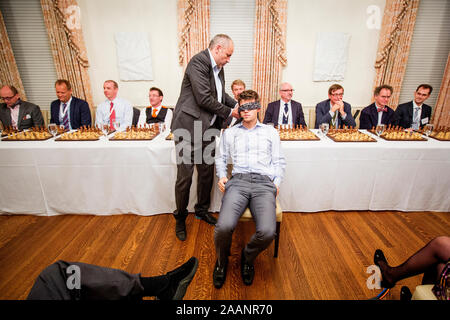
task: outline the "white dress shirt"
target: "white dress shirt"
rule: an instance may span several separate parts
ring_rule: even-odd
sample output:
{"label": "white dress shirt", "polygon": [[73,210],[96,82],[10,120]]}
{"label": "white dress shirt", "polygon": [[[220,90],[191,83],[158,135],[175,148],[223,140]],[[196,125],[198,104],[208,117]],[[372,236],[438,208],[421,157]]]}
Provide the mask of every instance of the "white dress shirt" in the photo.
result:
{"label": "white dress shirt", "polygon": [[[119,131],[124,131],[128,127],[132,127],[133,109],[131,104],[127,100],[120,98],[116,97],[112,102],[114,107],[116,120],[119,121],[120,125]],[[100,126],[103,124],[110,124],[110,100],[106,100],[97,106],[96,117],[96,125]]]}
{"label": "white dress shirt", "polygon": [[282,153],[280,140],[278,132],[271,126],[265,125],[257,121],[256,126],[251,129],[247,129],[242,122],[234,126],[223,131],[215,161],[217,176],[222,178],[227,176],[227,161],[230,157],[233,164],[233,169],[232,174],[243,173],[256,173],[270,177],[276,186],[279,187],[284,175],[286,163],[285,158]]}

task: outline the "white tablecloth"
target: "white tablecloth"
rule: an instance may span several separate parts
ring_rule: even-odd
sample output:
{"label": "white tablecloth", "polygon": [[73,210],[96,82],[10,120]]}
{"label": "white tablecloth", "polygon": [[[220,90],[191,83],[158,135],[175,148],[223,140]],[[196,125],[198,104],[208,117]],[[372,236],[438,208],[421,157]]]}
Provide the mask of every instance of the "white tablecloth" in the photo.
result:
{"label": "white tablecloth", "polygon": [[[15,213],[45,215],[68,214],[95,214],[104,215],[130,213],[148,215],[172,212],[175,208],[174,185],[176,177],[176,169],[173,143],[160,136],[151,141],[120,141],[58,142],[51,140],[40,142],[0,142],[0,213]],[[390,210],[413,211],[450,211],[450,142],[442,142],[431,139],[425,142],[393,142],[381,140],[375,143],[336,143],[324,137],[321,141],[301,142],[281,142],[287,162],[285,177],[280,188],[280,203],[283,211],[314,212],[329,210]],[[219,211],[222,195],[215,184],[212,193],[211,211]],[[196,199],[196,178],[194,177],[189,208],[192,212]]]}

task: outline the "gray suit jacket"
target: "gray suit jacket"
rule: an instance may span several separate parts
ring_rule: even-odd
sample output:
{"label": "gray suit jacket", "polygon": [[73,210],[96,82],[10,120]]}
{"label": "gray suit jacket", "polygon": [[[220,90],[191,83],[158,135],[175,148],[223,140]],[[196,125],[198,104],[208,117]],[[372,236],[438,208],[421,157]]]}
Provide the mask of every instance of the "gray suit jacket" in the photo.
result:
{"label": "gray suit jacket", "polygon": [[[18,117],[18,121],[17,126],[19,131],[33,127],[41,127],[45,126],[44,120],[41,112],[39,106],[29,102],[21,101],[20,106]],[[3,124],[4,128],[5,127],[11,126],[11,113],[9,108],[4,103],[0,105],[0,120]]]}
{"label": "gray suit jacket", "polygon": [[171,127],[172,133],[177,129],[185,129],[189,131],[192,137],[194,137],[194,121],[201,121],[202,134],[211,127],[210,123],[214,115],[217,115],[217,119],[214,124],[214,128],[221,129],[224,120],[229,116],[232,109],[236,105],[236,101],[225,92],[224,69],[220,70],[219,77],[222,83],[222,101],[218,103],[214,75],[208,50],[206,49],[192,57],[186,68],[184,77],[182,82],[180,95],[176,104],[174,111]]}

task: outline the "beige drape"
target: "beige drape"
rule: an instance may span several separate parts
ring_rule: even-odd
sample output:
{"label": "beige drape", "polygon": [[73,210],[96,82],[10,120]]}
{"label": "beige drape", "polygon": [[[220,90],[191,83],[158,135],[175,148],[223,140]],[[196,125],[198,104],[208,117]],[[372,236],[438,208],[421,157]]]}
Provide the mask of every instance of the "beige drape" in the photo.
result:
{"label": "beige drape", "polygon": [[92,93],[88,69],[89,65],[81,27],[80,14],[80,9],[75,0],[41,0],[41,4],[45,23],[49,37],[51,49],[58,79],[66,79],[71,83],[74,96],[86,100],[92,109],[93,107]]}
{"label": "beige drape", "polygon": [[285,46],[286,30],[287,4],[287,0],[256,0],[255,33],[253,79],[253,89],[259,93],[262,109],[260,113],[260,121],[264,118],[265,111],[268,103],[278,98],[278,90],[281,80],[281,75],[282,67],[286,66],[287,62]]}
{"label": "beige drape", "polygon": [[440,126],[450,127],[450,55],[449,53],[446,66],[441,84],[440,90],[437,101],[432,118],[432,122],[436,128]]}
{"label": "beige drape", "polygon": [[374,83],[374,87],[384,84],[392,85],[394,91],[391,97],[389,106],[395,109],[398,105],[401,87],[407,64],[410,48],[419,2],[419,0],[387,0],[384,12],[378,47],[378,51],[375,65],[376,73]]}
{"label": "beige drape", "polygon": [[26,100],[26,95],[18,69],[9,39],[3,17],[2,13],[0,11],[0,71],[0,86],[11,85],[15,87],[19,92],[20,97],[24,100]]}
{"label": "beige drape", "polygon": [[210,4],[209,0],[178,0],[178,12],[179,54],[179,64],[185,68],[190,59],[197,53],[207,48],[209,41],[209,30]]}

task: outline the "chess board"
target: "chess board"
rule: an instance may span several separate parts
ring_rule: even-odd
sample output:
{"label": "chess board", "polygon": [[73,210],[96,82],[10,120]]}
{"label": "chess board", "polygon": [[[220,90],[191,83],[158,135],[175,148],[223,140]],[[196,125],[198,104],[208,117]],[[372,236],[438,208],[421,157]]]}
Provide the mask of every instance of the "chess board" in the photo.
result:
{"label": "chess board", "polygon": [[301,127],[297,128],[280,128],[278,132],[279,132],[280,140],[283,141],[320,141],[320,138],[311,131],[305,127]]}
{"label": "chess board", "polygon": [[122,132],[117,132],[113,137],[108,140],[113,141],[122,141],[143,140],[153,140],[159,133],[159,132],[158,128],[145,128],[139,127],[141,128],[132,127],[134,128],[127,128],[127,130]]}
{"label": "chess board", "polygon": [[328,137],[335,142],[377,142],[377,140],[366,134],[359,131],[360,130],[354,129],[333,129],[328,132],[327,137]]}
{"label": "chess board", "polygon": [[49,133],[47,129],[42,127],[40,128],[34,127],[29,130],[27,130],[19,132],[10,132],[12,133],[5,135],[7,136],[1,140],[3,141],[42,141],[47,140],[53,137],[54,136],[50,133]]}

